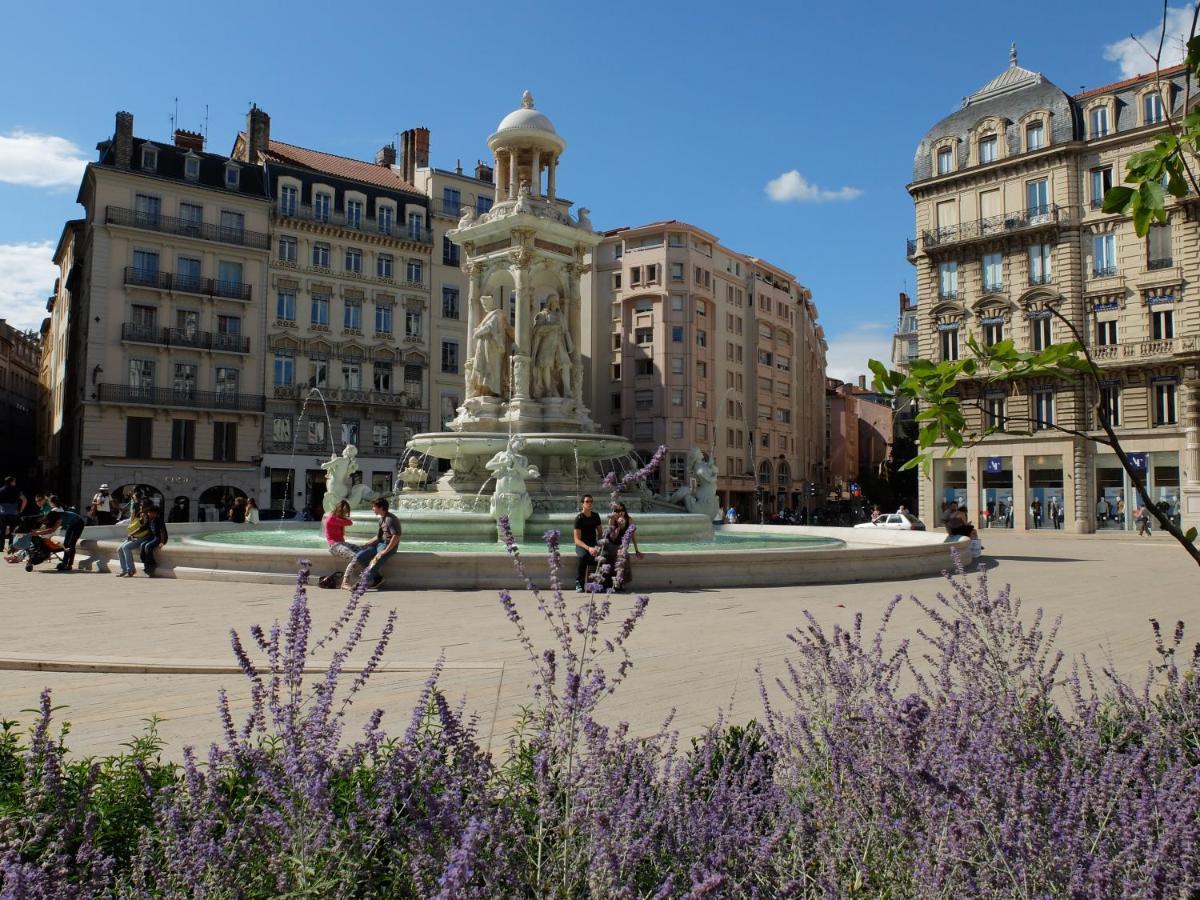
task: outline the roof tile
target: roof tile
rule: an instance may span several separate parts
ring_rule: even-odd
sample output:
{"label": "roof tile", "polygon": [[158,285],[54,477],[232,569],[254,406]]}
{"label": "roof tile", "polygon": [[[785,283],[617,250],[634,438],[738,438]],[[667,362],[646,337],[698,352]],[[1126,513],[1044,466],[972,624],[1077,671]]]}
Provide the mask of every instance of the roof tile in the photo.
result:
{"label": "roof tile", "polygon": [[420,191],[388,167],[297,146],[271,139],[266,154],[269,159],[279,162],[292,164],[338,177],[364,182],[388,189],[403,191],[419,195]]}

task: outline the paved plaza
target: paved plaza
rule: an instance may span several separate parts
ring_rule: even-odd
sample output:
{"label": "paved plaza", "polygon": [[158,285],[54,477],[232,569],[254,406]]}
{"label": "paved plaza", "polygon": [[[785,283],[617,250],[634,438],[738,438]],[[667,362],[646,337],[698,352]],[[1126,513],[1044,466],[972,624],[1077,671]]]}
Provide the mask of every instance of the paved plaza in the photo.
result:
{"label": "paved plaza", "polygon": [[[75,752],[94,754],[116,750],[155,713],[172,757],[186,744],[205,745],[219,733],[214,698],[222,685],[241,703],[247,692],[242,676],[230,670],[229,630],[286,618],[292,591],[280,586],[114,577],[109,574],[26,572],[18,565],[0,565],[0,717],[27,720],[42,687],[51,686],[62,717],[73,723],[68,743]],[[704,589],[654,593],[645,620],[629,643],[636,664],[626,684],[607,702],[603,718],[628,720],[637,732],[651,732],[675,709],[675,725],[686,735],[699,731],[725,710],[737,721],[760,715],[755,666],[778,675],[790,646],[786,636],[810,609],[822,623],[847,622],[860,610],[871,627],[896,593],[931,599],[946,583],[932,577],[899,582],[755,589]],[[1085,653],[1098,662],[1109,656],[1124,675],[1140,674],[1154,653],[1148,618],[1157,617],[1169,630],[1178,618],[1193,624],[1188,645],[1200,638],[1200,571],[1173,541],[1160,533],[1147,540],[1128,534],[1083,536],[985,531],[985,556],[994,588],[1011,583],[1030,611],[1038,605],[1065,619],[1058,645],[1070,655]],[[389,607],[399,610],[398,629],[384,662],[389,669],[373,678],[357,716],[383,706],[391,732],[403,731],[417,694],[439,654],[445,657],[444,689],[479,714],[481,740],[499,749],[521,705],[529,702],[529,665],[493,591],[406,591],[393,588],[368,595],[377,610],[369,631],[377,635]],[[346,600],[343,592],[310,590],[315,629],[333,619]],[[900,605],[891,637],[914,636],[919,619],[911,605]],[[403,584],[402,556],[390,564],[389,585]],[[517,592],[517,602],[526,618],[537,614],[529,594]],[[634,598],[619,595],[617,605],[626,610]]]}

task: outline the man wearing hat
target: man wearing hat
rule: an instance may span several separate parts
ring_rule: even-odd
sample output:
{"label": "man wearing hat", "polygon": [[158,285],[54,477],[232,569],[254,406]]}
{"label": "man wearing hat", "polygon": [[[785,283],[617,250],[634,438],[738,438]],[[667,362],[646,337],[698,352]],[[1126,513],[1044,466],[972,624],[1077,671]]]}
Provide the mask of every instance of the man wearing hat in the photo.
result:
{"label": "man wearing hat", "polygon": [[114,502],[107,483],[102,483],[93,498],[90,511],[95,517],[98,525],[113,525],[116,521],[114,513]]}

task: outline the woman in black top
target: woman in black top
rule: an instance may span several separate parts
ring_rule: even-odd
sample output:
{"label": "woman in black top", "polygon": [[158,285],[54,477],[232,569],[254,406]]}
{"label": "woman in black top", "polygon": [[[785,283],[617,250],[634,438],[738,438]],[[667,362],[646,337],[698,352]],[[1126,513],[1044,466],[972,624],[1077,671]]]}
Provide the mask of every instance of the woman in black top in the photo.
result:
{"label": "woman in black top", "polygon": [[584,592],[590,573],[596,569],[597,563],[599,530],[603,526],[600,517],[593,511],[593,498],[589,493],[581,496],[581,510],[574,520],[573,539],[578,560],[575,592]]}
{"label": "woman in black top", "polygon": [[642,559],[643,555],[638,547],[635,527],[625,506],[621,501],[613,504],[613,511],[608,520],[604,553],[606,562],[609,567],[609,574],[605,580],[606,587],[614,586],[619,590],[626,588],[632,583],[632,565],[627,554],[623,565],[618,573],[618,556],[626,534],[632,530],[630,537],[630,544],[637,559]]}

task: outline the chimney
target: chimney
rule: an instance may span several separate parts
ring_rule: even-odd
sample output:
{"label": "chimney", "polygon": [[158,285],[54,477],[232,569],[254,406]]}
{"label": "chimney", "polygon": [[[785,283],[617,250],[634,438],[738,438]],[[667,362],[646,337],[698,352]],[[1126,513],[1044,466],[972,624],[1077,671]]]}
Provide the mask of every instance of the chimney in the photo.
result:
{"label": "chimney", "polygon": [[414,140],[415,142],[414,153],[415,164],[416,168],[424,168],[429,166],[430,129],[423,127],[418,127],[414,129]]}
{"label": "chimney", "polygon": [[401,137],[400,160],[401,176],[411,184],[414,180],[415,173],[414,152],[414,133],[412,129],[402,132]]}
{"label": "chimney", "polygon": [[492,166],[478,160],[475,169],[475,178],[481,181],[492,183],[494,178]]}
{"label": "chimney", "polygon": [[455,170],[456,174],[461,176],[463,172],[461,161],[461,159],[456,159],[456,166]]}
{"label": "chimney", "polygon": [[204,137],[199,133],[181,129],[176,129],[174,135],[174,144],[177,148],[202,152],[204,147]]}
{"label": "chimney", "polygon": [[118,111],[116,117],[115,131],[113,142],[114,165],[118,168],[127,169],[131,168],[133,131],[133,114],[125,111]]}
{"label": "chimney", "polygon": [[911,301],[906,292],[900,292],[899,296],[900,310],[903,312],[911,308]]}
{"label": "chimney", "polygon": [[390,167],[395,165],[397,156],[396,152],[396,148],[394,144],[388,144],[381,148],[376,155],[376,164],[382,167]]}
{"label": "chimney", "polygon": [[866,376],[862,374],[858,375],[858,385],[860,389],[865,391],[867,388],[866,380]]}
{"label": "chimney", "polygon": [[251,109],[247,115],[247,157],[245,161],[256,166],[260,161],[260,156],[266,153],[270,140],[270,118],[268,114],[252,103]]}

